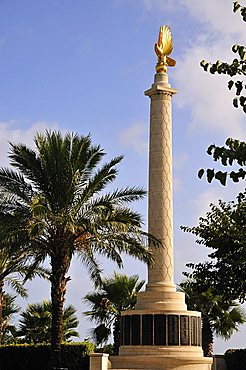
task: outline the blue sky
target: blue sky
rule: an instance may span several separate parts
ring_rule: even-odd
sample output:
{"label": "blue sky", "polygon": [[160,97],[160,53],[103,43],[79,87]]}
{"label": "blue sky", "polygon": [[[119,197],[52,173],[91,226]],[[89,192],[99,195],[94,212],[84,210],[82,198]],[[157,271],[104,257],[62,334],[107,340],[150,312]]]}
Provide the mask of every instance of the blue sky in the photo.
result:
{"label": "blue sky", "polygon": [[[173,99],[174,232],[175,258],[175,283],[181,282],[185,263],[204,260],[208,252],[205,248],[196,245],[192,236],[184,234],[180,229],[180,225],[192,226],[197,224],[198,217],[204,215],[210,203],[220,199],[231,200],[243,186],[232,184],[225,188],[217,184],[210,185],[196,177],[199,168],[213,165],[206,153],[207,147],[213,142],[222,145],[227,137],[236,137],[245,140],[245,115],[233,108],[231,103],[232,95],[226,88],[227,78],[204,73],[199,64],[202,59],[213,60],[233,60],[232,43],[245,43],[245,25],[238,14],[232,15],[232,0],[175,0],[66,0],[3,0],[0,4],[1,19],[0,26],[0,145],[1,166],[7,166],[8,141],[21,142],[31,145],[34,134],[47,128],[92,135],[93,142],[101,144],[107,153],[107,159],[124,153],[124,157],[115,186],[138,185],[147,188],[148,160],[149,99],[143,95],[153,82],[156,60],[153,46],[157,39],[160,25],[166,24],[171,27],[174,45],[173,58],[177,60],[177,66],[169,71],[169,81],[179,92]],[[67,303],[75,304],[80,322],[81,339],[85,338],[91,325],[80,313],[88,308],[82,304],[81,298],[92,288],[84,269],[75,260],[70,272],[72,279],[68,286]],[[49,285],[39,279],[29,284],[30,293],[29,302],[40,301],[44,298],[49,298]],[[222,353],[228,348],[244,346],[246,331],[245,327],[228,342],[215,341],[215,352]],[[130,274],[139,273],[141,278],[146,278],[146,267],[137,262],[126,258],[124,272]],[[135,205],[146,222],[147,199]],[[114,271],[115,266],[102,260],[106,276]],[[27,302],[20,299],[19,304],[25,307]]]}

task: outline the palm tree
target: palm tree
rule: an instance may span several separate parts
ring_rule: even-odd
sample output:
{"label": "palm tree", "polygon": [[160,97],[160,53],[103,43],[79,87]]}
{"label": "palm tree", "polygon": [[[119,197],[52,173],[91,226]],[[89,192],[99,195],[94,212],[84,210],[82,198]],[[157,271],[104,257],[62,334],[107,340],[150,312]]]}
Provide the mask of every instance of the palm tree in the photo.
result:
{"label": "palm tree", "polygon": [[194,280],[187,279],[179,285],[181,289],[186,295],[186,302],[189,310],[195,310],[201,312],[202,316],[202,346],[205,357],[213,357],[213,348],[214,334],[226,340],[230,338],[234,332],[238,331],[238,325],[246,323],[246,316],[244,312],[235,301],[226,301],[223,296],[223,294],[216,293],[211,286],[203,287]]}
{"label": "palm tree", "polygon": [[[31,279],[36,276],[47,277],[48,271],[38,266],[40,264],[35,262],[31,260],[30,252],[26,245],[22,246],[17,243],[17,241],[13,241],[10,243],[3,244],[4,235],[0,231],[0,236],[2,243],[0,247],[0,344],[2,343],[2,339],[4,332],[4,315],[3,311],[6,298],[6,296],[8,300],[9,295],[6,295],[4,289],[5,285],[9,285],[17,294],[24,298],[27,298],[27,292],[23,284],[26,280]],[[9,219],[7,224],[6,229],[10,227]]]}
{"label": "palm tree", "polygon": [[[18,332],[18,336],[23,337],[25,343],[51,343],[51,332],[52,312],[52,308],[51,301],[42,300],[44,301],[41,303],[34,303],[27,306],[26,310],[21,313],[21,317],[19,321],[20,325]],[[68,305],[70,306],[65,307],[63,314],[63,321],[62,330],[63,336],[62,338],[63,342],[69,342],[71,339],[71,337],[79,337],[79,333],[75,330],[78,326],[79,322],[76,316],[75,317],[76,309],[72,305]]]}
{"label": "palm tree", "polygon": [[141,198],[146,194],[141,188],[129,187],[122,189],[117,189],[111,192],[105,192],[105,188],[115,180],[117,173],[117,167],[123,156],[115,158],[98,168],[105,154],[101,147],[92,145],[90,136],[82,136],[68,133],[64,137],[58,132],[48,131],[44,134],[39,133],[34,137],[35,150],[29,148],[22,144],[10,144],[10,164],[18,170],[0,169],[0,190],[4,195],[4,207],[0,207],[0,222],[4,223],[6,215],[19,214],[21,221],[21,232],[28,240],[35,256],[40,261],[48,257],[51,265],[51,286],[52,318],[51,343],[54,367],[59,367],[60,359],[60,347],[62,339],[62,319],[67,283],[70,279],[67,275],[73,257],[76,253],[87,268],[91,277],[96,285],[100,284],[101,271],[96,256],[101,255],[115,261],[121,268],[122,264],[122,252],[148,263],[151,261],[151,254],[147,250],[146,235],[141,228],[141,216],[126,205]]}
{"label": "palm tree", "polygon": [[87,316],[92,320],[94,320],[99,325],[93,329],[92,333],[96,341],[97,345],[107,341],[113,329],[114,350],[114,354],[118,354],[120,343],[120,328],[121,312],[134,308],[137,298],[137,294],[144,285],[145,281],[139,281],[139,275],[134,275],[129,277],[124,274],[119,274],[115,272],[113,277],[103,279],[100,291],[87,294],[83,300],[91,306],[91,310],[84,313]]}
{"label": "palm tree", "polygon": [[5,344],[9,344],[14,342],[15,344],[16,340],[16,328],[15,326],[11,324],[11,320],[15,314],[16,314],[20,311],[20,307],[15,304],[15,302],[16,296],[7,293],[3,296],[2,317],[2,326],[1,330],[2,334],[1,336],[2,342],[0,343]]}

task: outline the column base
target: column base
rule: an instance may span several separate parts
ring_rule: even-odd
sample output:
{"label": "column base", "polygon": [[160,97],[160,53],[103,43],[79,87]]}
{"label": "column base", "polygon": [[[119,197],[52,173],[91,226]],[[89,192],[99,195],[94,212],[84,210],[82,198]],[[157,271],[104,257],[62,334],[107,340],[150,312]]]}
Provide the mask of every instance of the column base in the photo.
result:
{"label": "column base", "polygon": [[209,358],[193,356],[190,354],[184,356],[184,353],[179,356],[180,357],[171,355],[159,356],[134,355],[130,356],[110,356],[109,359],[111,363],[111,370],[124,370],[122,369],[133,370],[137,369],[140,370],[210,370],[214,359]]}
{"label": "column base", "polygon": [[178,292],[170,290],[166,290],[162,289],[163,290],[148,290],[138,293],[137,298],[137,302],[135,306],[135,310],[140,310],[161,311],[187,311],[187,306],[185,303],[185,294],[182,292]]}

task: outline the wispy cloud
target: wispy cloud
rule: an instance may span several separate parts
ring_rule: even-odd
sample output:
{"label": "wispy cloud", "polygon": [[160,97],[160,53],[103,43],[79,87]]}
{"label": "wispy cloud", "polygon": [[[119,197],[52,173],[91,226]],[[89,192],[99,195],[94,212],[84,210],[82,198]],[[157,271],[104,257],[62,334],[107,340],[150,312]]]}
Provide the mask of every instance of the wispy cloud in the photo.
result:
{"label": "wispy cloud", "polygon": [[240,109],[234,109],[232,105],[233,93],[227,89],[227,83],[231,76],[219,75],[213,75],[204,72],[200,65],[200,61],[204,59],[213,62],[219,60],[231,62],[235,58],[235,54],[231,50],[231,46],[235,43],[240,43],[244,34],[244,25],[238,14],[233,14],[232,9],[232,4],[225,4],[224,0],[201,2],[196,2],[192,0],[179,0],[198,21],[206,25],[204,33],[196,35],[189,44],[184,49],[178,61],[174,77],[180,93],[177,97],[177,103],[181,106],[189,108],[191,113],[191,120],[188,128],[196,132],[219,132],[228,136],[236,137],[241,139],[246,137],[246,128],[244,120],[244,115]]}
{"label": "wispy cloud", "polygon": [[129,0],[130,2],[134,1],[146,11],[152,12],[161,11],[165,11],[176,12],[182,8],[187,10],[192,17],[200,23],[209,26],[205,33],[212,32],[218,32],[223,35],[228,35],[230,38],[232,34],[243,38],[245,28],[244,22],[240,18],[239,14],[234,14],[232,10],[233,5],[233,1],[217,0],[198,1],[196,0],[176,0],[175,2],[171,0]]}
{"label": "wispy cloud", "polygon": [[157,8],[161,9],[170,10],[174,10],[178,6],[180,5],[180,1],[178,0],[175,2],[175,7],[172,0],[164,0],[166,1],[160,0],[138,0],[136,1],[141,2],[141,5],[146,8],[145,9],[149,11]]}
{"label": "wispy cloud", "polygon": [[177,4],[185,6],[190,13],[190,14],[200,22],[209,26],[206,32],[218,32],[221,34],[230,36],[237,34],[237,37],[243,36],[245,31],[245,24],[240,18],[240,14],[234,14],[232,10],[233,5],[232,1],[218,0],[214,1],[214,0],[201,1],[193,0],[179,0]]}
{"label": "wispy cloud", "polygon": [[194,210],[198,221],[199,216],[200,217],[204,217],[209,210],[210,212],[210,205],[211,203],[216,204],[218,204],[218,200],[221,199],[224,201],[230,201],[235,199],[239,192],[243,190],[244,188],[243,184],[228,183],[227,187],[222,187],[220,184],[212,185],[205,191],[201,192],[196,198],[194,198],[193,202]]}
{"label": "wispy cloud", "polygon": [[232,93],[228,91],[227,86],[228,77],[219,75],[218,76],[203,72],[200,66],[200,61],[206,56],[208,60],[216,60],[216,54],[225,56],[225,60],[229,58],[229,53],[225,53],[222,45],[217,42],[209,46],[207,41],[198,41],[197,44],[185,50],[175,72],[175,83],[178,87],[179,93],[176,99],[177,103],[180,107],[189,107],[191,114],[191,121],[188,128],[194,131],[205,132],[213,130],[222,132],[227,136],[245,138],[246,130],[243,114],[240,109],[234,109],[232,106]]}
{"label": "wispy cloud", "polygon": [[148,131],[148,127],[147,123],[143,123],[137,122],[132,125],[122,130],[119,136],[119,141],[122,146],[133,150],[140,155],[144,154],[147,152],[148,148],[147,135]]}
{"label": "wispy cloud", "polygon": [[58,129],[58,124],[55,122],[40,121],[32,123],[31,125],[24,130],[20,128],[22,126],[18,122],[13,120],[13,121],[4,122],[0,122],[0,155],[1,161],[0,166],[8,166],[9,163],[8,158],[9,146],[9,142],[18,143],[24,143],[28,146],[33,147],[34,143],[33,144],[33,139],[37,131],[38,132],[42,132],[48,129]]}
{"label": "wispy cloud", "polygon": [[183,168],[187,162],[188,160],[188,156],[186,152],[183,152],[178,155],[176,154],[173,159],[173,164],[174,170],[179,170],[183,169]]}
{"label": "wispy cloud", "polygon": [[1,37],[0,35],[0,46],[5,45],[7,41],[6,37],[1,36],[3,37]]}
{"label": "wispy cloud", "polygon": [[187,153],[183,152],[178,154],[176,153],[173,158],[173,171],[174,169],[173,185],[174,193],[179,193],[184,190],[184,185],[182,177],[181,172],[186,165],[187,165],[188,157]]}

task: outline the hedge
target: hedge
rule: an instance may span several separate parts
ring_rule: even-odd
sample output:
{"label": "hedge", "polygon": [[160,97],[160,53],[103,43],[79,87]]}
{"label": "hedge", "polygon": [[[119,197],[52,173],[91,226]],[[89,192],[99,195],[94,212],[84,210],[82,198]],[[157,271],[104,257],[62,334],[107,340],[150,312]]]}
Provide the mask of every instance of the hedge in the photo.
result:
{"label": "hedge", "polygon": [[225,352],[225,361],[227,365],[227,370],[241,370],[246,369],[246,349],[230,349]]}
{"label": "hedge", "polygon": [[[50,345],[44,344],[38,344],[34,345],[30,344],[20,344],[16,345],[6,345],[0,346],[0,370],[50,370],[50,352],[51,348]],[[89,353],[93,352],[94,348],[93,344],[89,342],[78,342],[76,343],[70,343],[62,344],[61,349],[62,367],[67,368],[70,370],[89,370]]]}

